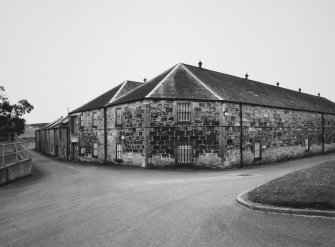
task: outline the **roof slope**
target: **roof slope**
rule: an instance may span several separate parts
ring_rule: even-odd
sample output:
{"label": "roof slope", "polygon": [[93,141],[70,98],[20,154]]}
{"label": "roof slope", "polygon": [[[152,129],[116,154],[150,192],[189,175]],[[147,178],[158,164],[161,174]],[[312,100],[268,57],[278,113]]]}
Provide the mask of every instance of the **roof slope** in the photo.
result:
{"label": "roof slope", "polygon": [[126,94],[122,97],[110,104],[116,104],[143,99],[169,74],[177,65],[175,65],[154,78],[150,80],[146,83],[131,91]]}
{"label": "roof slope", "polygon": [[52,128],[52,126],[53,126],[63,119],[63,117],[61,117],[56,120],[46,125],[39,129],[37,130],[44,130]]}
{"label": "roof slope", "polygon": [[190,74],[185,68],[182,63],[174,68],[168,76],[149,94],[145,97],[160,98],[168,98],[191,99],[205,99],[218,100],[219,98],[209,90],[199,81]]}
{"label": "roof slope", "polygon": [[221,100],[284,108],[322,112],[329,113],[335,113],[335,103],[325,98],[283,88],[243,78],[201,68],[185,64],[177,64],[153,79],[128,93],[114,101],[109,105],[114,105],[133,101],[148,98],[177,99]]}
{"label": "roof slope", "polygon": [[287,89],[251,80],[204,69],[189,65],[185,65],[193,74],[206,84],[225,100],[230,101],[247,103],[294,109],[315,111],[335,113],[335,103],[332,102],[325,98]]}
{"label": "roof slope", "polygon": [[126,93],[141,85],[142,84],[144,84],[140,82],[130,81],[128,80],[124,82],[115,87],[99,96],[69,113],[74,113],[86,111],[95,109],[103,107],[112,102],[119,97],[123,96]]}

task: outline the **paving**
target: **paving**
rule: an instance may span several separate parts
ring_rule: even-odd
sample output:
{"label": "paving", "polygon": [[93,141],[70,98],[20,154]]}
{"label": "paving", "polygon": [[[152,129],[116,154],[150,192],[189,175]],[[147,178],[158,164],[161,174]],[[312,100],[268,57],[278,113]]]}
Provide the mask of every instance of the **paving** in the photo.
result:
{"label": "paving", "polygon": [[335,246],[335,219],[313,218],[290,215],[272,214],[247,209],[236,202],[236,197],[243,192],[290,172],[330,160],[335,160],[335,154],[331,154],[301,159],[274,165],[262,166],[250,169],[223,170],[204,170],[140,169],[59,161],[33,152],[33,175],[0,187],[0,246],[7,246],[268,246]]}

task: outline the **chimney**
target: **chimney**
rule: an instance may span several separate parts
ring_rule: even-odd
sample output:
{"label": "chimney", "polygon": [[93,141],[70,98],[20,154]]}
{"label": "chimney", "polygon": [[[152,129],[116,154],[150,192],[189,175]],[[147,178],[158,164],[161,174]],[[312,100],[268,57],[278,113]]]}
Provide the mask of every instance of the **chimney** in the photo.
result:
{"label": "chimney", "polygon": [[319,98],[320,97],[320,93],[318,93]]}
{"label": "chimney", "polygon": [[301,92],[301,88],[299,88],[299,92]]}
{"label": "chimney", "polygon": [[147,81],[147,79],[145,78],[143,80],[145,84]]}
{"label": "chimney", "polygon": [[199,68],[202,68],[202,64],[201,59],[198,63]]}
{"label": "chimney", "polygon": [[279,82],[276,83],[277,87],[279,87]]}
{"label": "chimney", "polygon": [[245,79],[248,79],[248,75],[249,76],[246,72],[245,77]]}

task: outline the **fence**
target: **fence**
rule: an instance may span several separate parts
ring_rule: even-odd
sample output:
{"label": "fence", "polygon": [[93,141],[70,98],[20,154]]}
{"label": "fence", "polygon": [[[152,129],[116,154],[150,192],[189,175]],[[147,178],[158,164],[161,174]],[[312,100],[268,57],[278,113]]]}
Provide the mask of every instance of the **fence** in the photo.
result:
{"label": "fence", "polygon": [[18,162],[18,161],[27,159],[31,158],[30,152],[29,151],[28,142],[20,138],[16,135],[10,135],[6,136],[1,136],[0,139],[0,166],[4,167],[8,165],[9,164]]}

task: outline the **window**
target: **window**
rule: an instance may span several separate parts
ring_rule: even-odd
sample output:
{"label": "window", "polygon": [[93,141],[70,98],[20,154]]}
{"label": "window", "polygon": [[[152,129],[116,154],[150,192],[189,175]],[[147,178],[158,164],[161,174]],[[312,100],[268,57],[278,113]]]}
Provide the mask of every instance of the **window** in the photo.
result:
{"label": "window", "polygon": [[122,145],[121,143],[117,143],[116,146],[116,159],[118,160],[122,160],[123,152]]}
{"label": "window", "polygon": [[305,151],[308,152],[309,150],[309,140],[307,137],[305,140]]}
{"label": "window", "polygon": [[92,117],[92,125],[93,127],[97,127],[97,121],[98,119],[97,112],[93,112]]}
{"label": "window", "polygon": [[81,147],[80,150],[80,154],[83,155],[85,154],[86,150],[86,148],[85,147]]}
{"label": "window", "polygon": [[257,159],[261,159],[261,143],[260,141],[256,141],[254,144],[254,158]]}
{"label": "window", "polygon": [[93,144],[93,155],[91,156],[96,157],[98,156],[98,144],[99,143],[95,142]]}
{"label": "window", "polygon": [[80,116],[80,127],[84,127],[84,116],[82,113]]}
{"label": "window", "polygon": [[78,134],[78,116],[71,116],[71,133],[75,135]]}
{"label": "window", "polygon": [[191,163],[192,158],[191,147],[190,145],[179,145],[177,151],[177,162],[179,163],[186,164]]}
{"label": "window", "polygon": [[191,103],[189,102],[185,103],[177,103],[177,118],[178,122],[190,122],[191,120]]}
{"label": "window", "polygon": [[116,111],[116,123],[117,125],[122,124],[122,119],[121,108],[117,108]]}

